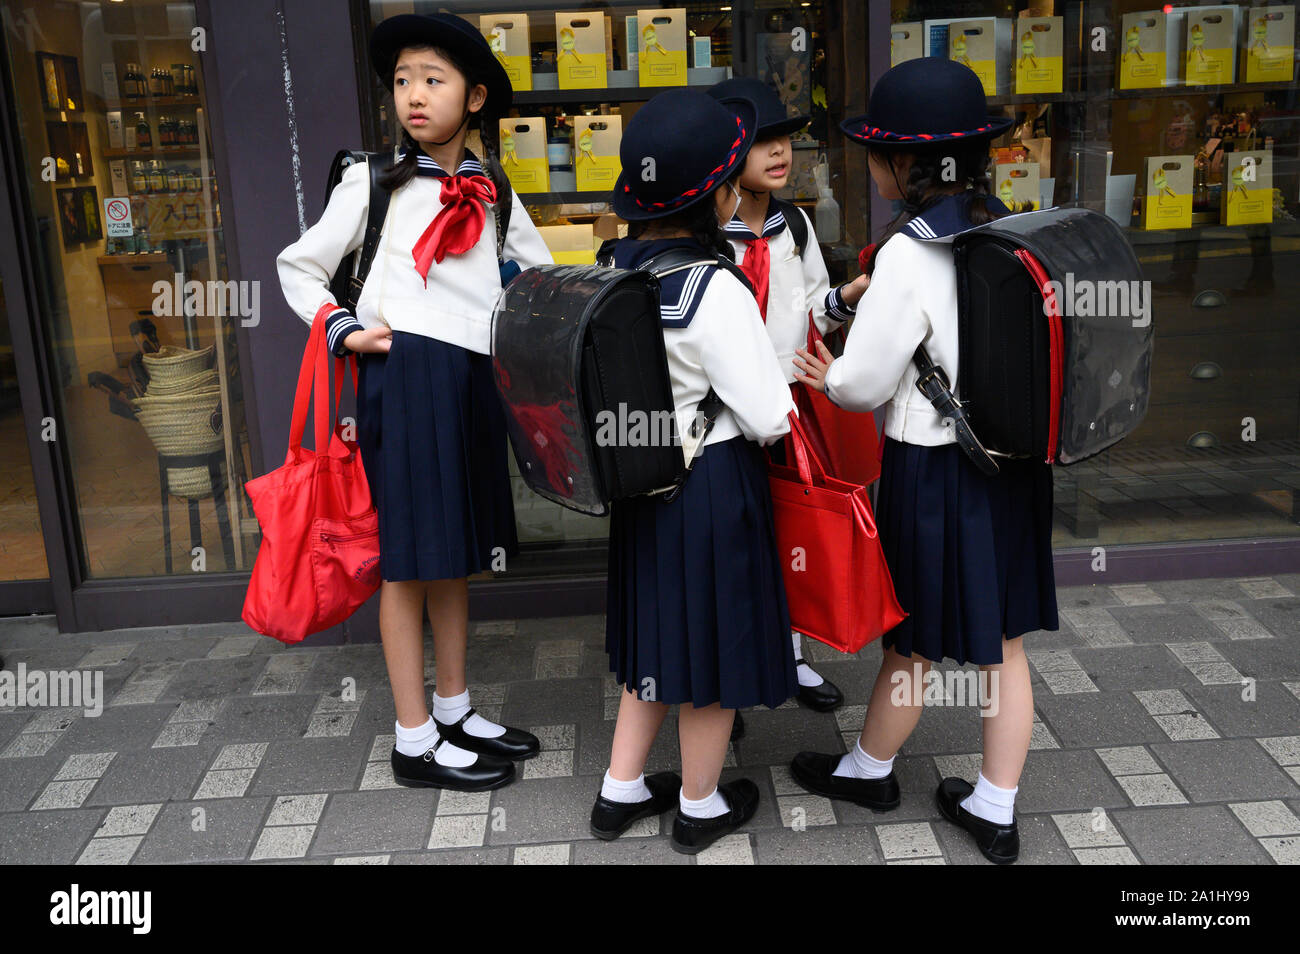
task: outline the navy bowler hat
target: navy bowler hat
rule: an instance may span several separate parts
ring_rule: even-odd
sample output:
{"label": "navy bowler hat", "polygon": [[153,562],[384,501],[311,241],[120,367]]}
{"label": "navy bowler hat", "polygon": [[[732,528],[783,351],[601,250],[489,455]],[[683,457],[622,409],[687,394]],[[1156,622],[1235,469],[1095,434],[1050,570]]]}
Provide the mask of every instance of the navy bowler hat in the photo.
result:
{"label": "navy bowler hat", "polygon": [[757,109],[757,128],[756,139],[761,140],[794,134],[809,124],[811,117],[804,115],[791,117],[774,89],[768,84],[754,78],[737,77],[717,83],[706,91],[710,96],[723,101],[740,98],[752,101]]}
{"label": "navy bowler hat", "polygon": [[754,141],[757,127],[757,109],[751,101],[738,99],[725,104],[700,91],[676,87],[655,96],[633,116],[624,132],[620,147],[621,172],[616,183],[612,200],[613,211],[626,221],[642,221],[670,216],[708,197],[733,172],[738,170]]}
{"label": "navy bowler hat", "polygon": [[441,48],[467,63],[487,89],[484,111],[499,116],[504,115],[511,105],[513,92],[509,77],[493,53],[485,37],[469,22],[455,15],[438,13],[429,15],[403,14],[387,18],[375,27],[370,40],[370,54],[372,65],[382,80],[391,87],[397,57],[403,48],[415,45],[427,45]]}
{"label": "navy bowler hat", "polygon": [[975,72],[958,62],[936,57],[923,57],[898,64],[884,73],[872,91],[866,115],[846,119],[839,125],[844,133],[856,141],[874,147],[895,147],[913,149],[943,146],[962,139],[992,138],[1006,131],[1015,121],[1010,118],[989,115],[983,86]]}

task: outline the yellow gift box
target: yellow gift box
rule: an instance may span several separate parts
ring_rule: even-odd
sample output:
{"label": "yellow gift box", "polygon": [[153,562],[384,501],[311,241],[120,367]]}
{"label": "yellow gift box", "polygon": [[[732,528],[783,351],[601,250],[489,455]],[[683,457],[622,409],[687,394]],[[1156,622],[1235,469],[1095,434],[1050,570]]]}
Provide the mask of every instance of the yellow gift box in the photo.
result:
{"label": "yellow gift box", "polygon": [[1166,85],[1167,71],[1167,16],[1158,10],[1124,15],[1121,21],[1121,48],[1119,58],[1119,88],[1124,89],[1158,88]]}
{"label": "yellow gift box", "polygon": [[1247,19],[1244,82],[1291,82],[1294,74],[1294,49],[1295,7],[1291,6],[1251,7]]}
{"label": "yellow gift box", "polygon": [[1221,85],[1234,83],[1239,8],[1226,6],[1193,8],[1187,11],[1186,42],[1184,60],[1184,78],[1188,85]]}
{"label": "yellow gift box", "polygon": [[1231,225],[1270,223],[1273,217],[1273,200],[1271,152],[1262,150],[1229,153],[1225,156],[1224,177],[1221,195],[1222,224]]}
{"label": "yellow gift box", "polygon": [[639,31],[638,65],[639,79],[641,86],[678,86],[687,84],[687,41],[686,8],[667,8],[663,9],[638,9],[636,16]]}
{"label": "yellow gift box", "polygon": [[606,23],[603,14],[589,12],[566,12],[555,14],[556,26],[556,53],[557,81],[560,89],[598,89],[607,87]]}
{"label": "yellow gift box", "polygon": [[1013,52],[1015,56],[1015,93],[1060,93],[1063,89],[1063,18],[1059,16],[1046,17],[1025,17],[1014,21],[1015,38]]}
{"label": "yellow gift box", "polygon": [[1193,156],[1183,155],[1149,157],[1146,161],[1146,190],[1143,205],[1142,227],[1147,230],[1189,228],[1192,223]]}
{"label": "yellow gift box", "polygon": [[545,128],[545,120],[541,117],[513,117],[499,120],[500,161],[515,191],[524,193],[549,192],[549,169]]}
{"label": "yellow gift box", "polygon": [[555,264],[596,264],[596,254],[594,230],[592,224],[566,224],[568,225],[545,226],[538,227],[538,231],[550,252]]}
{"label": "yellow gift box", "polygon": [[574,168],[577,191],[612,191],[621,169],[619,150],[621,139],[621,117],[616,115],[574,116]]}
{"label": "yellow gift box", "polygon": [[533,90],[531,61],[529,19],[526,13],[512,13],[514,14],[480,15],[479,29],[488,41],[494,55],[504,68],[515,92]]}

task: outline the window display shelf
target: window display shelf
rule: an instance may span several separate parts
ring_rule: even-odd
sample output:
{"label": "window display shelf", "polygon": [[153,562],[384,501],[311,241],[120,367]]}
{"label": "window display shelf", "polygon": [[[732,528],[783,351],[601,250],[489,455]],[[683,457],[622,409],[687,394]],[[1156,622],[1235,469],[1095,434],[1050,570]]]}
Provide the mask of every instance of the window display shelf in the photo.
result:
{"label": "window display shelf", "polygon": [[181,96],[167,96],[118,99],[105,99],[105,107],[109,110],[148,107],[178,107],[191,106],[198,107],[202,105],[201,97],[195,95],[185,95]]}
{"label": "window display shelf", "polygon": [[102,156],[109,159],[118,158],[188,157],[195,158],[200,157],[200,147],[196,145],[184,146],[157,146],[147,149],[107,148],[101,150]]}
{"label": "window display shelf", "polygon": [[1293,89],[1293,84],[1281,83],[1241,83],[1218,85],[1191,85],[1180,83],[1176,85],[1135,89],[1123,89],[1115,88],[1110,91],[1110,98],[1119,100],[1138,99],[1138,100],[1157,97],[1183,97],[1191,95],[1214,96],[1218,95],[1286,91]]}
{"label": "window display shelf", "polygon": [[[560,89],[556,73],[533,73],[533,90],[514,92],[513,99],[514,104],[569,105],[589,102],[612,101],[645,101],[673,86],[640,86],[638,70],[609,70],[606,75],[610,85],[604,88]],[[709,67],[705,68],[688,68],[686,86],[706,88],[731,76],[730,67]]]}

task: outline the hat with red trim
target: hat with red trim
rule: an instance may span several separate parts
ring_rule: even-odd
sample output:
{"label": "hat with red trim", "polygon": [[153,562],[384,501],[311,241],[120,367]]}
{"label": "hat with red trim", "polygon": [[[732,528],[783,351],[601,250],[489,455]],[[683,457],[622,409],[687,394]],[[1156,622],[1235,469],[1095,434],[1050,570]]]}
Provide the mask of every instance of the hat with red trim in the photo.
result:
{"label": "hat with red trim", "polygon": [[756,108],[749,100],[730,100],[726,105],[699,90],[675,88],[656,95],[637,111],[625,128],[620,147],[621,172],[615,185],[612,206],[614,213],[627,221],[642,221],[670,216],[706,198],[741,165],[754,141],[757,127]]}
{"label": "hat with red trim", "polygon": [[936,57],[924,57],[903,62],[885,72],[872,90],[866,115],[844,119],[839,126],[850,138],[873,147],[918,149],[945,146],[957,141],[993,137],[1005,132],[1015,122],[1012,118],[989,115],[983,87],[977,75],[969,68],[955,61]]}
{"label": "hat with red trim", "polygon": [[474,81],[483,83],[488,90],[484,110],[492,115],[504,115],[511,105],[513,92],[509,77],[479,30],[463,18],[451,14],[435,13],[431,14],[403,14],[390,17],[378,24],[372,32],[369,45],[372,66],[385,84],[392,89],[396,63],[402,49],[409,46],[427,45],[443,49],[466,64],[473,73]]}

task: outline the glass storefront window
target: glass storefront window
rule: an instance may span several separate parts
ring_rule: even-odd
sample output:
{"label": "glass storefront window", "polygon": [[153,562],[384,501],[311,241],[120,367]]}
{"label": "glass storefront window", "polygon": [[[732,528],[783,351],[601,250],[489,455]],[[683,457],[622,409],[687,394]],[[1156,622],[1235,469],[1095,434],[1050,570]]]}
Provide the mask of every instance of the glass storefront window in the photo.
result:
{"label": "glass storefront window", "polygon": [[40,517],[37,504],[35,483],[20,399],[14,350],[12,346],[3,283],[0,283],[0,441],[13,451],[0,461],[0,581],[39,580],[49,577]]}
{"label": "glass storefront window", "polygon": [[193,3],[138,0],[93,4],[47,0],[2,0],[1,6],[20,145],[20,169],[33,219],[22,224],[34,239],[41,321],[57,383],[57,405],[36,415],[53,417],[72,480],[83,577],[128,577],[250,569],[258,530],[242,484],[250,474],[243,396],[233,332],[236,321],[257,321],[257,283],[227,281],[220,208]]}

